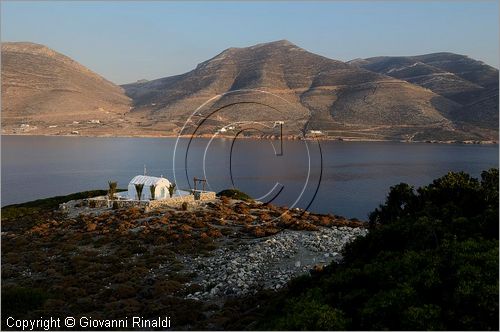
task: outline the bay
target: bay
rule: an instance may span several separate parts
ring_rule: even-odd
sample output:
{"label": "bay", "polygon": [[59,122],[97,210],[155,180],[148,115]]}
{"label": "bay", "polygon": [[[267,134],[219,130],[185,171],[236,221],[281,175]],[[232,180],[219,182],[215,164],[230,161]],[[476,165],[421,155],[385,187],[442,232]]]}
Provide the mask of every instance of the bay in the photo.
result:
{"label": "bay", "polygon": [[126,188],[129,181],[133,176],[144,173],[144,167],[148,175],[163,176],[177,183],[178,188],[184,189],[193,188],[193,177],[207,178],[207,189],[217,192],[233,186],[263,201],[270,201],[274,204],[304,208],[320,213],[328,213],[366,220],[368,213],[384,201],[390,186],[403,182],[418,186],[427,184],[450,171],[465,171],[478,178],[482,170],[498,166],[498,145],[430,144],[422,143],[314,141],[284,141],[281,150],[280,141],[245,139],[240,140],[196,138],[192,140],[171,138],[107,138],[28,136],[1,136],[1,206],[53,196],[94,189],[107,189],[108,180],[118,181],[119,188]]}

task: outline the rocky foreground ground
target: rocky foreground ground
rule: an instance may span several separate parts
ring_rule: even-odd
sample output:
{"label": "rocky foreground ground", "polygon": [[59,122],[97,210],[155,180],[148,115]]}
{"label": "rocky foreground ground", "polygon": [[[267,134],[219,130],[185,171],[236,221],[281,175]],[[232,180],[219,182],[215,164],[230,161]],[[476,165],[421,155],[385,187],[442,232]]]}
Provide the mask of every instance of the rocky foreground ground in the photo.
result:
{"label": "rocky foreground ground", "polygon": [[195,280],[202,288],[202,290],[188,294],[186,298],[197,299],[214,299],[229,296],[240,296],[250,294],[254,294],[263,289],[281,289],[292,277],[307,273],[313,268],[320,269],[324,264],[342,259],[340,252],[345,244],[358,236],[366,235],[367,230],[363,228],[337,227],[333,226],[332,228],[321,228],[316,231],[308,231],[304,232],[285,230],[264,240],[246,241],[236,248],[219,248],[213,251],[213,256],[207,257],[184,258],[183,263],[190,267],[189,270],[197,273]]}
{"label": "rocky foreground ground", "polygon": [[88,209],[77,201],[70,203],[71,208],[63,213],[59,211],[39,211],[35,214],[25,213],[2,220],[2,291],[12,292],[21,289],[40,295],[41,300],[31,307],[21,308],[21,316],[29,317],[44,314],[63,314],[118,317],[140,313],[146,317],[170,312],[175,329],[190,328],[225,328],[229,318],[225,312],[230,300],[254,297],[263,292],[273,292],[285,287],[291,278],[315,270],[321,270],[324,265],[341,259],[343,245],[367,233],[364,222],[331,215],[319,215],[296,209],[290,210],[253,201],[234,200],[223,197],[212,202],[196,204],[185,208],[168,208],[147,212],[136,208],[122,209]]}

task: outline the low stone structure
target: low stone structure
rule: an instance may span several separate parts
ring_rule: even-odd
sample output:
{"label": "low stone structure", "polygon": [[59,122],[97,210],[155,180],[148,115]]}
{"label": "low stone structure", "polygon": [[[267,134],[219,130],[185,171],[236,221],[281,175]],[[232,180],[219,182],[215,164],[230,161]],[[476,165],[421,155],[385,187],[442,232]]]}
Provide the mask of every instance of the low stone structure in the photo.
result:
{"label": "low stone structure", "polygon": [[208,200],[213,200],[217,197],[216,196],[215,192],[207,191],[194,191],[194,199],[197,200],[203,200],[201,201]]}
{"label": "low stone structure", "polygon": [[147,207],[149,202],[150,201],[127,200],[111,200],[106,196],[101,196],[82,200],[85,203],[83,204],[91,208],[104,208],[111,207],[115,204],[118,208],[137,207]]}
{"label": "low stone structure", "polygon": [[137,207],[141,207],[150,210],[165,206],[174,207],[178,207],[185,203],[191,204],[200,201],[206,201],[215,200],[216,196],[215,192],[205,191],[195,191],[191,194],[187,195],[170,197],[165,199],[157,200],[138,200],[120,199],[110,200],[108,196],[100,196],[83,200],[85,205],[91,208],[110,208],[116,205],[118,208]]}
{"label": "low stone structure", "polygon": [[194,195],[187,195],[185,196],[179,196],[166,199],[162,200],[155,200],[147,202],[149,203],[146,208],[150,210],[157,208],[163,207],[164,206],[177,207],[181,206],[184,202],[188,203],[192,203],[196,200]]}

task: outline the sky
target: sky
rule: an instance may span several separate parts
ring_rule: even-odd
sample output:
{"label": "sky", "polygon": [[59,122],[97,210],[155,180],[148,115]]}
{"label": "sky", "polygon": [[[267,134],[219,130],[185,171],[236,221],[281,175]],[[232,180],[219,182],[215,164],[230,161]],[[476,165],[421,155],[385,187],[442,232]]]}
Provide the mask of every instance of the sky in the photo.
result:
{"label": "sky", "polygon": [[117,1],[38,1],[34,2],[1,0],[1,41],[28,41],[43,44],[70,57],[117,84],[134,82],[140,79],[152,79],[184,73],[195,68],[197,64],[211,58],[229,47],[245,47],[260,43],[285,39],[311,52],[342,61],[384,55],[413,55],[444,51],[464,54],[498,68],[499,64],[499,1],[325,1],[303,2],[299,1],[255,2],[245,1],[195,2],[153,1],[149,2]]}

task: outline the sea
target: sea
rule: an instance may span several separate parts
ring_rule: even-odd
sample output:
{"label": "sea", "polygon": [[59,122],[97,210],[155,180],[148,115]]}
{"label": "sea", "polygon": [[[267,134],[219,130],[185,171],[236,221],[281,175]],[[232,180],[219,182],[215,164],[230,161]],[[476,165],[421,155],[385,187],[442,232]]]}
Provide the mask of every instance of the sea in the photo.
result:
{"label": "sea", "polygon": [[[1,136],[1,206],[92,189],[107,189],[109,181],[118,181],[118,188],[127,188],[128,182],[136,175],[162,176],[175,183],[179,189],[193,189],[195,178],[207,180],[204,189],[217,192],[230,188],[236,188],[261,201],[292,208],[307,209],[312,212],[338,215],[367,221],[368,214],[384,202],[391,186],[404,182],[417,187],[428,184],[450,171],[463,171],[480,178],[480,172],[499,165],[499,145],[435,144],[430,143],[362,142],[300,140],[217,139],[199,138],[115,138],[28,136]],[[197,189],[203,185],[197,182]]]}

